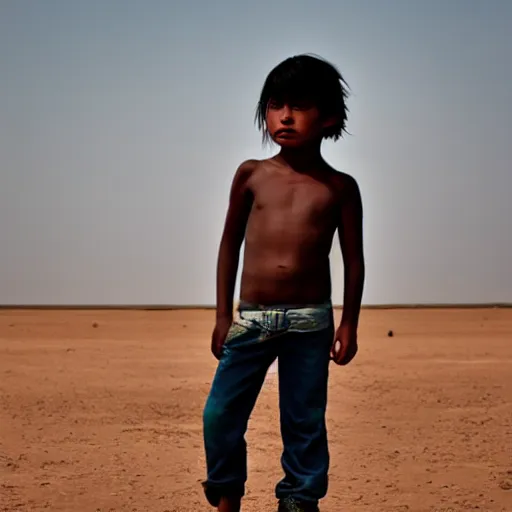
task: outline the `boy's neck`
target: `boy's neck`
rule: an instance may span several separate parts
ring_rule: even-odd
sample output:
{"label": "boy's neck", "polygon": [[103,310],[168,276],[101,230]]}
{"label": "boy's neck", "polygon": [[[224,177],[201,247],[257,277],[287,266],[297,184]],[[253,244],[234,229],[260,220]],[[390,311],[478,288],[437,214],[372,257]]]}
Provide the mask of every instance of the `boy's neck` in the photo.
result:
{"label": "boy's neck", "polygon": [[316,169],[324,163],[321,153],[321,141],[310,145],[299,148],[282,148],[276,158],[282,161],[298,172],[308,172]]}

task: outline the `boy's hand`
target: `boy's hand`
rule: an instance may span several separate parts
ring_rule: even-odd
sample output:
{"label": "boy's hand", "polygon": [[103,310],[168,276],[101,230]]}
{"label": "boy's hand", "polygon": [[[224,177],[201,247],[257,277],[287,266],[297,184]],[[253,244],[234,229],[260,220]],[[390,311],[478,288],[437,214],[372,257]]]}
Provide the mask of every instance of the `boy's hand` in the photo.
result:
{"label": "boy's hand", "polygon": [[350,326],[342,325],[337,329],[331,352],[331,358],[337,365],[346,365],[354,358],[358,350],[357,337],[357,328]]}
{"label": "boy's hand", "polygon": [[221,318],[217,318],[216,324],[212,335],[211,350],[214,356],[218,359],[220,359],[222,353],[222,349],[229,330],[232,324],[232,318],[223,317]]}

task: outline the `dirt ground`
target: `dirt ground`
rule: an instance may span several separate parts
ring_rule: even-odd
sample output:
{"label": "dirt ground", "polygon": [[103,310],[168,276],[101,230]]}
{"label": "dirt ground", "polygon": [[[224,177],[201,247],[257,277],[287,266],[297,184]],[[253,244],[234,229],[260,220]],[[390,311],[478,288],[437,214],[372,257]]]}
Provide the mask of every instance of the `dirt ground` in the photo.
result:
{"label": "dirt ground", "polygon": [[[204,500],[200,483],[205,477],[201,415],[216,363],[208,350],[214,312],[210,311],[6,311],[0,311],[0,511],[131,512],[205,512],[211,510]],[[363,310],[361,319],[359,355],[347,368],[332,366],[328,418],[331,458],[330,489],[321,512],[399,512],[512,511],[512,309],[471,310]],[[281,444],[277,411],[277,375],[269,375],[253,414],[247,436],[249,455],[249,480],[244,512],[275,512],[274,486],[281,476],[280,462]]]}

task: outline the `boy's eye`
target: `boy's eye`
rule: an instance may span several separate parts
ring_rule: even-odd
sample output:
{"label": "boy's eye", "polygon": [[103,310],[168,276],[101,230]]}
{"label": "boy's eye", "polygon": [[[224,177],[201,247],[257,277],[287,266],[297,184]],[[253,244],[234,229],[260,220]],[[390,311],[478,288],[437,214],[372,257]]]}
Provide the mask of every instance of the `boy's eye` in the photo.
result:
{"label": "boy's eye", "polygon": [[275,101],[270,101],[268,105],[270,109],[279,109],[283,107],[283,104],[279,102]]}
{"label": "boy's eye", "polygon": [[293,109],[300,110],[306,110],[310,108],[310,104],[304,101],[305,102],[295,102],[292,106]]}

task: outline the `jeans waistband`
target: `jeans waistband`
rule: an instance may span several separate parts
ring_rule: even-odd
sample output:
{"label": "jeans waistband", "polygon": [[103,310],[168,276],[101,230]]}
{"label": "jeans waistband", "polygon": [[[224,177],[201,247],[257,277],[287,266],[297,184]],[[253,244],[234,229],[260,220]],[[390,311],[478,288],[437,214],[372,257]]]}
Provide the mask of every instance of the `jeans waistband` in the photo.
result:
{"label": "jeans waistband", "polygon": [[246,302],[241,302],[238,308],[238,317],[236,321],[241,324],[254,325],[269,331],[275,332],[290,331],[301,332],[322,330],[331,327],[333,320],[332,302],[328,301],[320,304],[290,304],[260,305],[250,304]]}
{"label": "jeans waistband", "polygon": [[252,303],[245,301],[240,301],[237,309],[240,311],[279,311],[302,310],[325,310],[332,309],[332,304],[331,300],[320,303],[303,304],[297,303],[264,305],[260,304]]}

